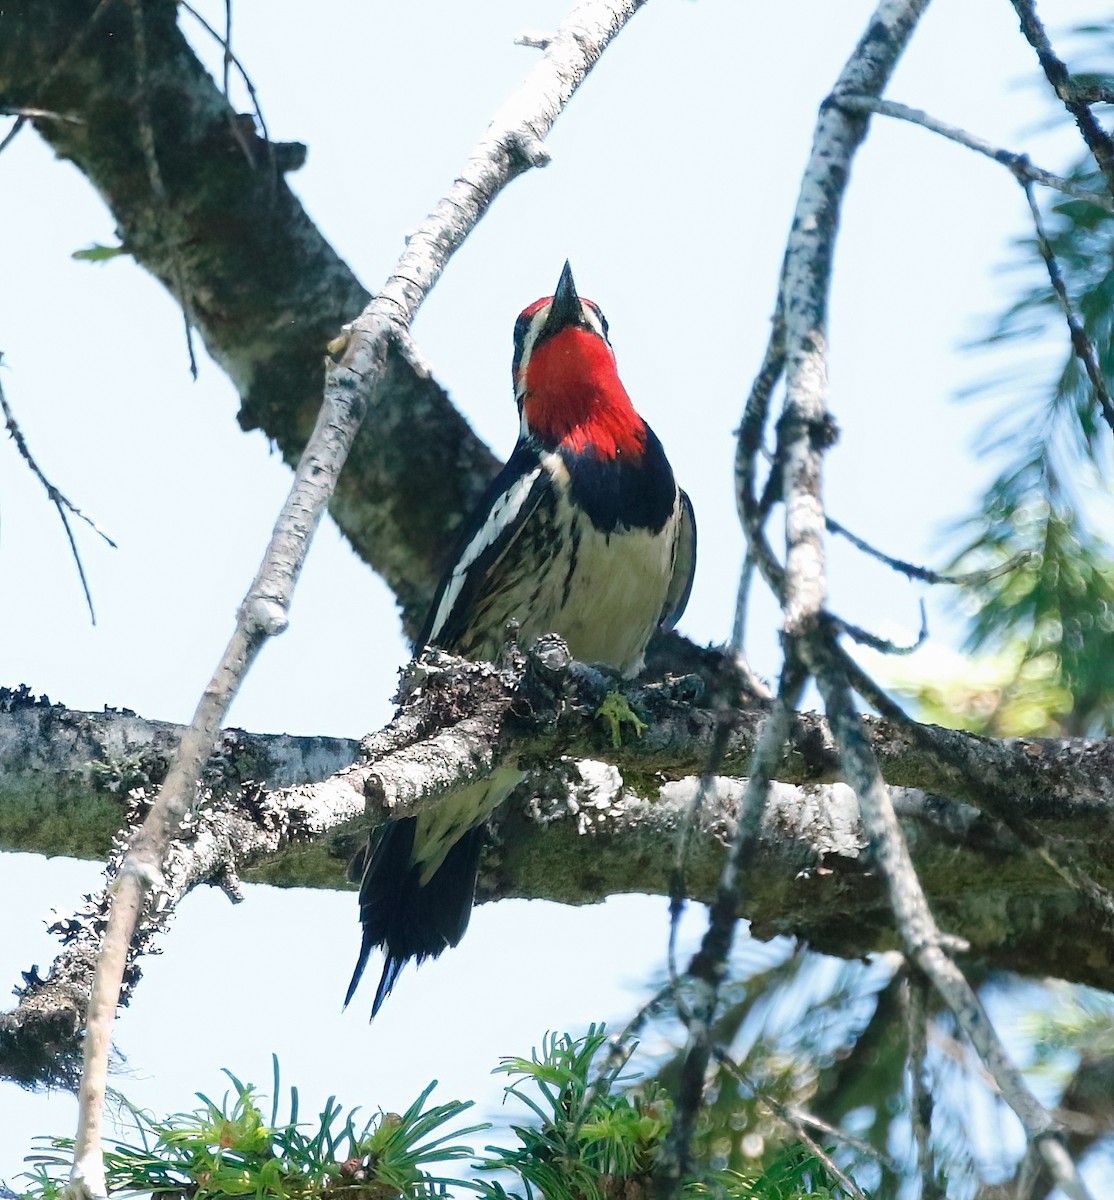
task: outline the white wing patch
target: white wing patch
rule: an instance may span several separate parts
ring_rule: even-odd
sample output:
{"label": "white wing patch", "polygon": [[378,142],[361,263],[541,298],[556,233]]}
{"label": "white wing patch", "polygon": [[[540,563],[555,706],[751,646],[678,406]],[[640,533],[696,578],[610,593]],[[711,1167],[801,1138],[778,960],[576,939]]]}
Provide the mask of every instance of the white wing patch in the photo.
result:
{"label": "white wing patch", "polygon": [[483,524],[465,548],[454,568],[437,609],[428,640],[435,644],[459,597],[470,569],[485,550],[493,544],[507,527],[513,524],[543,470],[540,466],[515,482],[493,505]]}

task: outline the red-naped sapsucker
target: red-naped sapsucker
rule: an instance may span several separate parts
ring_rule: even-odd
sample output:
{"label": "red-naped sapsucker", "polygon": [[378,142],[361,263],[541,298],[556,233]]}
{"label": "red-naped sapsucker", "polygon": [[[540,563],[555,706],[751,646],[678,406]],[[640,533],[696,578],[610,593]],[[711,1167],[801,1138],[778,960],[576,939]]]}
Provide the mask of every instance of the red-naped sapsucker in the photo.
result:
{"label": "red-naped sapsucker", "polygon": [[[434,646],[472,659],[498,658],[510,620],[517,621],[523,645],[550,631],[563,636],[576,660],[606,664],[628,677],[640,672],[648,641],[657,628],[672,629],[688,601],[695,563],[696,536],[691,503],[676,483],[660,441],[634,408],[617,372],[606,320],[596,303],[578,297],[567,262],[553,296],[533,302],[518,318],[514,332],[513,383],[522,426],[517,446],[460,535],[453,563],[440,584],[416,649]],[[459,942],[468,925],[487,819],[524,776],[514,768],[502,768],[480,783],[454,790],[432,811],[383,826],[354,865],[360,875],[361,951],[345,1003],[352,998],[373,946],[382,946],[387,957],[371,1013],[376,1014],[407,961],[434,957]]]}

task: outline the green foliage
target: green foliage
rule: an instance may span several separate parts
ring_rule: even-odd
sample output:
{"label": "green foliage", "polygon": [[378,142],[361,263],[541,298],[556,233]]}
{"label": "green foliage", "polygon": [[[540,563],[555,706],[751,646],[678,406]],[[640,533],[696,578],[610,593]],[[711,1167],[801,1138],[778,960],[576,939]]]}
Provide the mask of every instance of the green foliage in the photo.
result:
{"label": "green foliage", "polygon": [[[350,1194],[373,1200],[433,1197],[447,1181],[427,1173],[430,1164],[472,1157],[471,1147],[447,1142],[488,1127],[477,1125],[430,1137],[471,1106],[460,1102],[424,1107],[435,1084],[431,1084],[403,1114],[379,1113],[359,1126],[357,1108],[345,1113],[331,1096],[311,1130],[298,1122],[298,1092],[292,1087],[289,1118],[278,1124],[278,1068],[275,1064],[275,1102],[269,1121],[265,1120],[254,1088],[226,1071],[235,1091],[218,1105],[199,1092],[204,1107],[162,1120],[129,1106],[140,1144],[116,1143],[106,1151],[105,1166],[110,1190],[174,1195],[199,1200],[228,1196],[252,1196],[260,1200],[288,1200]],[[32,1157],[37,1166],[24,1193],[28,1200],[57,1200],[72,1157],[73,1139],[52,1138],[51,1149]]]}
{"label": "green foliage", "polygon": [[1062,984],[1050,984],[1056,1000],[1048,1005],[1030,1011],[1024,1023],[1025,1031],[1033,1044],[1035,1065],[1054,1074],[1061,1072],[1064,1058],[1104,1061],[1114,1060],[1114,996],[1091,988]]}
{"label": "green foliage", "polygon": [[1034,654],[1029,641],[1019,638],[1005,644],[999,652],[969,657],[952,654],[918,655],[911,659],[867,655],[873,675],[888,689],[914,705],[918,720],[994,737],[1025,737],[1054,735],[1059,729],[1055,715],[1073,712],[1074,696],[1064,682],[1059,659],[1054,653]]}
{"label": "green foliage", "polygon": [[[603,1027],[592,1026],[585,1037],[578,1039],[550,1034],[543,1041],[541,1057],[503,1059],[498,1070],[519,1077],[505,1090],[528,1107],[538,1119],[538,1126],[514,1126],[521,1147],[506,1152],[489,1146],[496,1156],[485,1165],[488,1170],[509,1169],[520,1175],[529,1191],[534,1187],[550,1200],[566,1197],[599,1200],[612,1193],[614,1177],[648,1178],[658,1147],[662,1144],[671,1124],[672,1104],[665,1092],[654,1085],[642,1092],[621,1089],[622,1072],[630,1058],[628,1052],[593,1079],[592,1065],[607,1040]],[[503,1190],[494,1184],[490,1195],[499,1197]]]}
{"label": "green foliage", "polygon": [[[162,1120],[130,1107],[138,1144],[115,1142],[105,1153],[110,1192],[142,1192],[198,1200],[250,1196],[262,1200],[397,1200],[427,1200],[452,1187],[478,1191],[485,1200],[521,1200],[496,1180],[472,1181],[430,1174],[433,1165],[477,1156],[456,1140],[490,1126],[444,1129],[471,1105],[457,1102],[427,1107],[432,1083],[403,1114],[379,1113],[362,1124],[330,1097],[315,1123],[298,1123],[298,1091],[292,1087],[288,1118],[279,1123],[277,1100],[266,1120],[255,1088],[226,1072],[234,1087],[219,1105],[199,1092],[202,1108]],[[529,1107],[539,1124],[514,1128],[520,1143],[511,1150],[488,1146],[489,1156],[473,1164],[484,1173],[510,1172],[524,1184],[526,1197],[544,1196],[546,1200],[647,1200],[654,1166],[672,1125],[672,1103],[656,1082],[633,1089],[624,1073],[630,1053],[596,1062],[609,1040],[602,1026],[593,1026],[583,1038],[547,1035],[541,1056],[505,1059],[499,1069],[518,1078],[506,1090]],[[840,1200],[845,1196],[814,1156],[792,1144],[763,1166],[709,1172],[683,1190],[690,1200],[707,1195],[732,1200]],[[61,1200],[73,1150],[73,1139],[52,1138],[47,1149],[29,1159],[36,1167],[25,1176],[24,1200]],[[276,1062],[274,1094],[280,1093]]]}
{"label": "green foliage", "polygon": [[[1110,520],[1111,435],[1082,364],[1073,351],[1064,315],[1053,292],[1035,234],[1016,242],[1017,265],[1025,274],[1018,296],[976,345],[1010,350],[1012,371],[979,390],[1009,393],[1009,401],[988,426],[979,449],[999,459],[1000,467],[984,493],[979,514],[966,523],[967,542],[958,558],[964,568],[1000,565],[1021,551],[1031,552],[1032,559],[1012,573],[974,589],[969,648],[984,653],[1021,645],[1018,675],[1039,661],[1038,673],[1060,690],[1043,732],[1108,733],[1114,730],[1114,548],[1102,532]],[[1114,215],[1086,201],[1070,198],[1052,205],[1045,219],[1047,238],[1074,307],[1095,350],[1108,390],[1114,385]],[[1114,47],[1114,25],[1077,30],[1079,54],[1094,53],[1107,62]],[[1086,153],[1067,174],[1092,192],[1105,193],[1108,185]],[[1076,72],[1076,82],[1111,87],[1114,76],[1099,72]],[[1058,362],[1034,357],[1035,347],[1057,347]],[[1057,105],[1056,121],[1071,120]]]}
{"label": "green foliage", "polygon": [[94,243],[87,247],[74,251],[71,256],[73,260],[97,263],[104,263],[116,257],[130,253],[123,245],[113,246],[106,246],[98,243]]}
{"label": "green foliage", "polygon": [[[1012,481],[998,480],[990,492],[978,532],[961,557],[966,566],[972,559],[999,564],[1025,549],[1032,557],[1012,571],[970,590],[976,602],[966,646],[973,652],[1005,651],[1004,661],[1014,658],[1015,674],[1001,685],[1005,707],[1014,709],[1013,718],[1000,724],[988,722],[986,733],[1110,733],[1114,724],[1114,553],[1064,501],[1048,465],[1020,495],[1011,492]],[[1022,718],[1018,708],[1029,710]]]}
{"label": "green foliage", "polygon": [[[603,1026],[592,1026],[584,1038],[550,1035],[544,1040],[540,1057],[504,1059],[499,1069],[518,1078],[506,1090],[536,1115],[538,1125],[513,1127],[521,1145],[510,1151],[488,1146],[493,1156],[480,1165],[486,1171],[511,1171],[525,1182],[527,1199],[538,1193],[547,1200],[642,1200],[651,1193],[653,1170],[672,1126],[673,1104],[667,1091],[654,1080],[633,1085],[633,1078],[625,1074],[633,1047],[618,1053],[604,1050],[610,1043]],[[708,1171],[697,1181],[689,1183],[682,1193],[691,1200],[708,1194],[742,1200],[799,1200],[807,1196],[833,1200],[845,1194],[819,1161],[800,1146],[791,1143],[764,1164]],[[517,1193],[507,1193],[498,1181],[484,1184],[485,1200],[522,1200]]]}

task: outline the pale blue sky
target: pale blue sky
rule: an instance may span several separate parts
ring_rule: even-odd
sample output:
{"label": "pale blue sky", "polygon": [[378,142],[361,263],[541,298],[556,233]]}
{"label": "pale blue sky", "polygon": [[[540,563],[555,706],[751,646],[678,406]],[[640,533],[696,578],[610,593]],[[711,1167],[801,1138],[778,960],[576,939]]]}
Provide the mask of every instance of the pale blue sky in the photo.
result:
{"label": "pale blue sky", "polygon": [[[610,49],[551,136],[552,166],[513,183],[454,260],[414,326],[419,345],[476,429],[502,454],[518,430],[509,383],[511,327],[519,309],[550,290],[569,256],[581,291],[604,307],[626,386],[661,438],[696,507],[701,539],[696,586],[681,629],[702,642],[728,637],[741,549],[731,490],[732,431],[764,345],[780,259],[816,111],[874,6],[867,0],[784,0],[777,4],[653,0]],[[111,218],[83,178],[26,132],[0,158],[0,336],[6,393],[44,470],[120,542],[114,553],[79,532],[100,621],[91,629],[58,519],[10,445],[0,445],[0,682],[28,684],[77,709],[123,704],[149,716],[185,722],[223,646],[290,479],[262,436],[238,432],[232,386],[204,356],[199,383],[189,381],[179,313],[158,286],[125,258],[98,267],[70,261],[73,249],[114,241]],[[309,1112],[334,1090],[345,1103],[398,1108],[437,1075],[440,1097],[496,1097],[500,1083],[485,1076],[501,1054],[525,1053],[550,1028],[578,1030],[595,1018],[624,1019],[664,952],[665,902],[626,898],[578,911],[514,902],[478,911],[462,948],[404,979],[372,1028],[366,1025],[367,995],[339,1011],[357,943],[354,896],[252,888],[237,910],[214,892],[191,896],[117,1031],[136,1078],[119,1082],[135,1101],[162,1110],[190,1107],[194,1089],[221,1093],[223,1065],[266,1086],[274,1049]],[[996,269],[1027,220],[1022,193],[1006,170],[914,128],[878,121],[855,169],[839,249],[831,331],[832,406],[844,434],[828,463],[830,512],[865,537],[903,556],[932,558],[942,521],[963,512],[984,475],[966,449],[988,410],[954,406],[951,396],[988,366],[956,353],[1010,292]],[[238,4],[235,49],[253,75],[273,137],[308,143],[308,165],[289,180],[325,233],[369,288],[379,285],[412,227],[443,192],[492,114],[537,56],[512,42],[516,31],[553,28],[566,8],[561,2]],[[327,526],[314,545],[285,634],[266,650],[232,711],[233,723],[256,730],[359,735],[387,719],[395,669],[405,656],[390,595]],[[888,94],[1058,167],[1066,144],[1019,137],[1045,110],[1033,88],[1016,86],[1034,67],[1006,1],[936,0]],[[53,956],[40,919],[97,885],[97,866],[6,855],[0,862],[3,979]],[[831,560],[833,605],[850,620],[879,629],[916,629],[916,591],[836,545]],[[0,1179],[18,1172],[32,1132],[73,1132],[72,1100],[29,1096],[0,1085]],[[766,674],[775,670],[772,606],[755,603],[755,660]],[[1055,17],[1066,25],[1099,11],[1094,2],[1060,0]],[[218,54],[184,16],[184,28],[214,64]]]}

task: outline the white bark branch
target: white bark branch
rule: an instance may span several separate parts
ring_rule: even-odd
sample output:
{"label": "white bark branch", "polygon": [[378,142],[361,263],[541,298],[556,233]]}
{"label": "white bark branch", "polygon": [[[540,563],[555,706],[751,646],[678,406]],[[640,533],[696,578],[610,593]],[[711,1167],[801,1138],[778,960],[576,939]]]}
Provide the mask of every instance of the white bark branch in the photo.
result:
{"label": "white bark branch", "polygon": [[1071,180],[1055,174],[1033,164],[1026,155],[1003,148],[963,129],[940,120],[921,110],[904,104],[875,97],[850,94],[838,94],[835,102],[846,111],[862,114],[872,113],[915,124],[1004,165],[1016,175],[1086,202],[1114,214],[1114,200],[1108,195],[1094,192]]}
{"label": "white bark branch", "polygon": [[350,340],[343,361],[328,372],[322,408],[255,580],[241,606],[235,630],[145,822],[134,835],[112,885],[110,909],[87,1020],[78,1127],[69,1189],[71,1197],[88,1200],[107,1196],[100,1130],[111,1033],[129,950],[139,917],[151,894],[163,888],[162,865],[172,841],[195,800],[200,773],[216,742],[221,721],[264,640],[286,628],[291,597],[311,539],[330,499],[356,433],[384,375],[388,347],[400,331],[404,333],[449,258],[509,180],[540,159],[535,149],[613,36],[637,10],[643,0],[584,0],[576,5],[521,88],[508,100],[449,192],[410,237],[403,256],[381,292],[349,328]]}
{"label": "white bark branch", "polygon": [[[800,662],[815,679],[823,696],[844,776],[858,795],[863,821],[906,950],[945,1000],[1059,1185],[1075,1200],[1088,1194],[1061,1141],[1052,1115],[1039,1103],[1010,1059],[975,993],[949,954],[961,945],[942,934],[933,917],[893,809],[890,796],[852,698],[846,667],[837,645],[839,625],[826,613],[825,522],[821,477],[824,453],[835,440],[835,425],[828,408],[827,357],[828,300],[839,218],[853,157],[866,132],[865,103],[856,112],[839,104],[843,95],[878,97],[928,0],[883,0],[820,115],[788,242],[778,306],[785,323],[786,402],[779,425],[775,464],[786,512],[786,555],[782,601],[788,677]],[[690,1048],[707,1040],[703,1024],[689,1030]]]}

